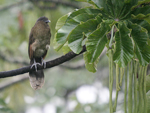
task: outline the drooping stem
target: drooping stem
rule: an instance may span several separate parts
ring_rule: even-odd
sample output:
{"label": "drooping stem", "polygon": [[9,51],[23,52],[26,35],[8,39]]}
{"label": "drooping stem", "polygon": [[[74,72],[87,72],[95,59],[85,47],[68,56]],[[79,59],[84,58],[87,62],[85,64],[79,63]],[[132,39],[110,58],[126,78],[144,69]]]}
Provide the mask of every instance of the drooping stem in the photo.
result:
{"label": "drooping stem", "polygon": [[138,74],[139,84],[139,104],[138,109],[139,107],[138,113],[142,113],[143,109],[143,94],[142,87],[143,77],[142,73],[143,71],[143,67],[140,67],[139,76]]}
{"label": "drooping stem", "polygon": [[132,84],[133,79],[133,75],[132,71],[133,73],[133,68],[132,63],[129,63],[128,67],[129,69],[129,82],[128,95],[128,113],[132,113]]}
{"label": "drooping stem", "polygon": [[116,64],[116,97],[113,109],[114,112],[116,112],[117,103],[118,97],[118,92],[120,91],[119,80],[119,66],[120,65]]}
{"label": "drooping stem", "polygon": [[110,91],[109,99],[109,103],[110,113],[113,113],[113,108],[112,97],[113,83],[113,52],[111,48],[109,51],[109,93]]}
{"label": "drooping stem", "polygon": [[141,77],[142,75],[141,80],[141,86],[140,86],[142,94],[142,105],[143,103],[142,108],[142,112],[144,112],[144,70],[145,70],[143,66],[142,68],[142,72]]}
{"label": "drooping stem", "polygon": [[112,44],[114,36],[113,38],[114,28],[115,25],[113,25],[111,31],[111,38],[109,44],[109,48],[112,48]]}
{"label": "drooping stem", "polygon": [[126,105],[127,101],[126,103],[127,97],[127,66],[125,69],[125,85],[124,98],[124,109],[125,113],[127,113],[127,103]]}
{"label": "drooping stem", "polygon": [[138,103],[137,98],[137,68],[138,64],[135,60],[133,65],[134,67],[134,113],[137,113],[138,108],[137,103]]}
{"label": "drooping stem", "polygon": [[143,82],[143,90],[144,104],[144,109],[143,113],[147,113],[147,104],[146,91],[146,77],[147,73],[146,75],[147,70],[147,66],[145,66],[144,69]]}
{"label": "drooping stem", "polygon": [[119,69],[121,70],[120,73],[121,76],[120,81],[120,86],[122,86],[122,82],[124,73],[124,68]]}

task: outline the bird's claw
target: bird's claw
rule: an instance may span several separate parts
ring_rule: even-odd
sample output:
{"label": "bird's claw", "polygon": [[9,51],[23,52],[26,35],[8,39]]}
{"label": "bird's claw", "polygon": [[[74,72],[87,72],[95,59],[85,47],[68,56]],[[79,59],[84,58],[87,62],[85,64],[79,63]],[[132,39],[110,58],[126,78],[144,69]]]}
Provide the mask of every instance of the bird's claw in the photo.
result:
{"label": "bird's claw", "polygon": [[40,66],[42,65],[40,63],[36,63],[34,59],[34,62],[31,67],[31,70],[34,66],[36,71],[37,71],[37,65],[41,65]]}
{"label": "bird's claw", "polygon": [[46,63],[43,59],[44,58],[40,58],[42,59],[42,65],[44,66],[45,69],[46,67]]}

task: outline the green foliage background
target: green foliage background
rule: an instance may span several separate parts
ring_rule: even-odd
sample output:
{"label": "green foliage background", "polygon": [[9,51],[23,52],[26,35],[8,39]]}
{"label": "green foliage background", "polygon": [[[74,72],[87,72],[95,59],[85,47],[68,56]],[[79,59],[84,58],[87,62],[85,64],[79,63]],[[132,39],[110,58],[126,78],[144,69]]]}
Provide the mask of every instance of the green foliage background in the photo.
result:
{"label": "green foliage background", "polygon": [[[30,86],[28,78],[27,79],[11,85],[1,90],[0,97],[0,113],[23,113],[27,112],[31,108],[39,108],[41,111],[47,104],[51,103],[55,106],[58,113],[69,112],[85,112],[84,108],[89,107],[94,112],[98,112],[100,108],[104,111],[108,110],[107,106],[99,108],[98,102],[91,104],[83,104],[79,102],[74,92],[82,85],[93,85],[94,81],[100,80],[99,75],[100,71],[95,74],[88,72],[82,64],[82,68],[77,70],[67,68],[59,66],[51,69],[45,70],[45,83],[44,87],[40,90],[34,91]],[[29,63],[28,52],[28,37],[31,29],[35,23],[36,20],[41,16],[47,16],[51,21],[50,25],[52,34],[51,43],[51,48],[48,53],[46,57],[46,61],[56,58],[62,55],[62,51],[56,52],[53,48],[54,45],[53,42],[55,32],[55,28],[57,20],[62,16],[74,10],[74,8],[62,5],[58,5],[56,9],[50,9],[46,10],[39,7],[31,1],[26,1],[22,3],[18,0],[12,0],[14,1],[6,0],[1,0],[0,3],[0,62],[0,71],[6,71],[16,69],[25,66]],[[26,76],[28,77],[28,72],[27,74],[21,75],[15,77],[0,79],[0,87],[3,87],[3,85],[8,84],[22,77]],[[80,56],[70,62],[66,63],[66,65],[77,66],[80,62],[84,63],[82,60],[82,56]],[[69,111],[66,106],[66,102],[71,102],[75,101],[77,104],[73,111]],[[105,66],[107,69],[107,58],[103,58],[103,66],[99,65],[103,69]],[[20,25],[19,14],[21,14],[23,21],[23,25],[20,29]],[[71,1],[78,6],[84,6],[84,4],[80,4],[76,2]],[[50,6],[46,3],[40,2],[40,5],[46,6],[44,5]],[[57,105],[57,100],[60,100],[60,104]],[[9,5],[15,4],[19,3],[18,5],[10,6]],[[107,81],[107,77],[104,77],[104,80]],[[51,6],[55,5],[52,2],[50,5]],[[108,73],[105,73],[104,75],[108,76]],[[66,52],[67,52],[67,47],[65,48]],[[65,2],[70,2],[69,0]],[[25,98],[30,98],[28,99]]]}
{"label": "green foliage background", "polygon": [[[99,59],[105,47],[114,50],[113,57],[113,61],[121,67],[125,68],[130,61],[138,58],[140,65],[145,66],[149,64],[150,58],[150,49],[149,45],[150,31],[150,11],[149,0],[77,0],[81,2],[76,2],[73,0],[66,0],[66,2],[70,2],[84,8],[76,9],[52,3],[48,4],[43,2],[38,3],[41,6],[49,6],[55,9],[46,10],[38,6],[33,0],[18,4],[14,7],[9,6],[9,7],[5,9],[6,6],[20,2],[19,0],[9,1],[11,0],[0,0],[0,27],[0,51],[0,71],[6,71],[19,68],[26,65],[29,61],[27,52],[28,48],[28,37],[31,29],[37,19],[41,16],[47,16],[52,21],[50,24],[52,34],[51,43],[51,48],[47,55],[47,59],[50,60],[68,52],[72,51],[78,54],[81,52],[83,46],[85,45],[87,50],[83,55],[78,57],[66,65],[77,65],[84,59],[86,69],[82,68],[77,70],[72,70],[59,66],[52,69],[45,70],[45,85],[43,89],[37,91],[33,91],[30,86],[28,79],[12,85],[2,90],[0,94],[0,106],[1,104],[0,112],[17,113],[21,112],[22,113],[33,107],[43,108],[50,103],[54,103],[58,113],[64,113],[68,112],[75,113],[84,113],[88,112],[99,113],[100,111],[104,113],[109,112],[108,103],[100,104],[98,96],[96,102],[87,104],[80,103],[76,96],[76,90],[81,86],[86,85],[90,85],[94,86],[98,83],[102,83],[108,90],[108,62],[106,56]],[[149,96],[149,76],[146,76],[147,107],[150,103]],[[75,107],[72,111],[66,108],[67,104],[65,104],[74,101],[77,103]],[[8,81],[19,78],[19,76],[0,80],[1,85]],[[117,110],[123,111],[123,104],[119,100]],[[116,29],[113,39],[107,36],[113,30],[112,28]],[[20,24],[19,13],[23,19],[23,26],[19,28]],[[33,102],[26,101],[25,97],[29,97]],[[120,93],[124,93],[124,86],[122,86]],[[57,100],[61,100],[58,102],[64,104],[56,104]],[[115,86],[112,85],[116,92]],[[89,107],[89,111],[85,110]],[[22,76],[29,76],[26,74]],[[100,86],[95,87],[98,89]],[[18,61],[17,63],[13,61]]]}

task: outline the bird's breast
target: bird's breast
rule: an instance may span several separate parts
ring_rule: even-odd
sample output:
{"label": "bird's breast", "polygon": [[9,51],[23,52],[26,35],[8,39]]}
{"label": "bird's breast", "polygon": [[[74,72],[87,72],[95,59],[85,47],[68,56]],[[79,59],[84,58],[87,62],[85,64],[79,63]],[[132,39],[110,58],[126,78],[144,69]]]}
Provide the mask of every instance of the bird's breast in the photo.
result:
{"label": "bird's breast", "polygon": [[47,39],[42,39],[42,37],[39,41],[39,39],[36,39],[34,43],[32,45],[32,49],[34,53],[34,56],[37,57],[42,57],[48,49],[48,47],[50,43],[51,42]]}
{"label": "bird's breast", "polygon": [[30,48],[32,48],[34,58],[35,57],[41,57],[46,54],[47,51],[50,44],[50,36],[51,38],[50,30],[49,26],[42,22],[37,22],[33,28],[32,29],[33,38],[35,39],[33,43],[32,43]]}

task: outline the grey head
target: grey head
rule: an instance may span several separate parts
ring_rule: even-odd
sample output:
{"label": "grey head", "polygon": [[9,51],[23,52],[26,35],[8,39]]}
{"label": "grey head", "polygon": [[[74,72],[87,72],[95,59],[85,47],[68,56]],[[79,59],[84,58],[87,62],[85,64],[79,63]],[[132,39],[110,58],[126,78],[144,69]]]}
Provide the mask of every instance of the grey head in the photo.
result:
{"label": "grey head", "polygon": [[45,21],[43,22],[48,23],[52,21],[48,20],[48,18],[44,16],[39,18],[38,18],[37,22],[40,21]]}

